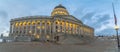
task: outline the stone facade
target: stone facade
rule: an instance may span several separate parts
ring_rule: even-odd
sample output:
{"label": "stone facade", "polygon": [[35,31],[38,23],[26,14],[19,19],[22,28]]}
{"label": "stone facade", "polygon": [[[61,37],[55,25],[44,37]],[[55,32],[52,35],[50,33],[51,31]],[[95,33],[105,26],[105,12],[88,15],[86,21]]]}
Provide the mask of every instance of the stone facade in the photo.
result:
{"label": "stone facade", "polygon": [[58,42],[65,39],[67,35],[68,38],[69,35],[76,36],[81,36],[81,37],[85,36],[92,37],[90,38],[94,37],[94,29],[82,23],[82,21],[81,21],[68,13],[65,7],[61,5],[57,6],[56,6],[51,14],[51,16],[31,16],[23,17],[19,18],[11,19],[10,24],[10,37],[18,38],[19,37],[28,37],[25,39],[29,38],[28,39],[32,41],[32,40],[47,41],[53,41],[57,42],[56,41]]}

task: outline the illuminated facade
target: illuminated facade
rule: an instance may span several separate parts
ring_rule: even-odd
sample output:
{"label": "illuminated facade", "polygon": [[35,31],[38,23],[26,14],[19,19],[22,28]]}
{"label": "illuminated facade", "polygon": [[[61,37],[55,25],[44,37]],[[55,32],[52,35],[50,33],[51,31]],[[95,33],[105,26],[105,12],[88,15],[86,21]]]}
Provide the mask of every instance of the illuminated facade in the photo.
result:
{"label": "illuminated facade", "polygon": [[69,15],[69,14],[65,7],[61,5],[57,5],[59,6],[56,6],[51,14],[51,16],[30,16],[24,17],[13,19],[11,19],[10,24],[10,37],[13,37],[17,39],[17,38],[22,37],[29,37],[31,41],[32,40],[47,41],[60,41],[64,39],[69,36],[83,36],[81,37],[85,36],[92,37],[94,36],[94,29],[84,24],[79,20],[73,16],[71,15]]}

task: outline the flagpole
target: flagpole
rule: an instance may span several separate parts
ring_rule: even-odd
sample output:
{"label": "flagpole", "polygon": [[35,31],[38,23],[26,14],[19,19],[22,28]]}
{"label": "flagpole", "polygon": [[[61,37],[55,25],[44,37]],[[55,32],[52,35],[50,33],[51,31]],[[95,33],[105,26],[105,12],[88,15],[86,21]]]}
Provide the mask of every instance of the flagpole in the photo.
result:
{"label": "flagpole", "polygon": [[117,25],[117,18],[115,12],[114,3],[112,3],[113,11],[114,15],[115,27],[117,39],[117,45],[119,49],[120,47],[119,42],[119,38],[118,31],[119,27]]}
{"label": "flagpole", "polygon": [[118,47],[120,47],[119,43],[119,39],[118,30],[116,28],[116,33],[117,37]]}

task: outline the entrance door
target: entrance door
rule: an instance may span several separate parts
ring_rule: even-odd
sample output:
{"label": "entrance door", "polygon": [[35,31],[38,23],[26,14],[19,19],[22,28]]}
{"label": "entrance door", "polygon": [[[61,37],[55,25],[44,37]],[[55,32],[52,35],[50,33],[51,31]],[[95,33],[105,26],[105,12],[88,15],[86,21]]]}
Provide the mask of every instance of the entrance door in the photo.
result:
{"label": "entrance door", "polygon": [[57,41],[59,41],[59,36],[56,36],[54,39]]}

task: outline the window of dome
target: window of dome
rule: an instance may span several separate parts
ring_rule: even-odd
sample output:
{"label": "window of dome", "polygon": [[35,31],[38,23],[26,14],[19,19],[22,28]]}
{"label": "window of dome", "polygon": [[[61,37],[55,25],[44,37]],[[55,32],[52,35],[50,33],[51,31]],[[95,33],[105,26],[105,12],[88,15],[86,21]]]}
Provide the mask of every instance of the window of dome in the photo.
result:
{"label": "window of dome", "polygon": [[62,11],[59,12],[62,13]]}

